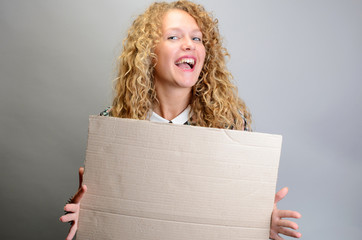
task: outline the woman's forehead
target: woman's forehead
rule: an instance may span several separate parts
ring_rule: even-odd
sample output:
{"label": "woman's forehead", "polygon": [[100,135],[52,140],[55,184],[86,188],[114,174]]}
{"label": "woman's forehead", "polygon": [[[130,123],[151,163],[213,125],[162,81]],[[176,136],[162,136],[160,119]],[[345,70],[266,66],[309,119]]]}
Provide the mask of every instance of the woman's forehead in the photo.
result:
{"label": "woman's forehead", "polygon": [[186,12],[182,10],[176,9],[171,9],[164,14],[161,24],[162,24],[162,29],[165,33],[165,31],[187,29],[188,31],[199,32],[201,31],[196,21],[191,15]]}

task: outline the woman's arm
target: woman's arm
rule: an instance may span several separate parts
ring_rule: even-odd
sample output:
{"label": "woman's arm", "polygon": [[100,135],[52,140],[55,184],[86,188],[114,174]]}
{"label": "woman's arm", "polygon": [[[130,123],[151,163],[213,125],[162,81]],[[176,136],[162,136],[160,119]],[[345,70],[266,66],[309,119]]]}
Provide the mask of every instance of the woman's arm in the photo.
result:
{"label": "woman's arm", "polygon": [[84,168],[80,166],[79,171],[79,187],[77,192],[73,197],[69,203],[65,205],[64,209],[67,213],[58,219],[62,222],[71,222],[71,226],[68,234],[66,240],[70,240],[74,237],[78,227],[78,223],[80,207],[80,202],[87,190],[87,187],[84,185],[82,185],[83,180]]}

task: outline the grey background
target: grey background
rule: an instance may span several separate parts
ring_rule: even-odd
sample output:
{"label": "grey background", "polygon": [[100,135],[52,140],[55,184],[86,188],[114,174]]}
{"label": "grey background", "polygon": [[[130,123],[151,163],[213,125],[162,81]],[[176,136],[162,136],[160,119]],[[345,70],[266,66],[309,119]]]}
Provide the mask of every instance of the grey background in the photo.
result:
{"label": "grey background", "polygon": [[[246,102],[253,114],[255,131],[283,134],[284,139],[279,172],[278,187],[289,186],[290,192],[280,204],[280,208],[299,210],[304,217],[298,221],[304,239],[360,239],[362,234],[361,205],[362,135],[361,86],[362,64],[362,2],[355,0],[280,0],[240,1],[198,0],[218,18],[225,45],[231,54],[229,67],[239,88],[239,94]],[[141,13],[151,1],[108,1],[0,0],[0,127],[0,182],[1,196],[0,239],[61,239],[66,237],[68,225],[59,222],[63,206],[68,197],[76,191],[78,178],[76,169],[84,163],[88,122],[88,115],[97,114],[111,103],[112,87],[116,59],[120,52],[121,42],[134,17]]]}

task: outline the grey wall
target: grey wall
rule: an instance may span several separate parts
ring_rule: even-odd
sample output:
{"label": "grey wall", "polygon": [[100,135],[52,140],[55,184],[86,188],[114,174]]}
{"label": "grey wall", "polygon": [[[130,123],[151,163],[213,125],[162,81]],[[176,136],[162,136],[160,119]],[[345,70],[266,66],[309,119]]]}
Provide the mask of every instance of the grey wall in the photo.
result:
{"label": "grey wall", "polygon": [[[236,1],[198,0],[219,19],[221,32],[225,39],[225,44],[231,54],[229,65],[239,88],[240,95],[246,102],[253,114],[255,131],[283,134],[284,139],[279,173],[278,188],[290,186],[289,196],[280,203],[280,208],[299,210],[304,217],[298,221],[305,239],[359,239],[362,234],[361,206],[362,134],[361,84],[362,66],[362,2],[355,0],[284,0]],[[66,236],[68,225],[57,222],[65,202],[77,189],[77,168],[83,164],[87,137],[88,115],[98,113],[111,103],[111,89],[115,66],[115,60],[120,51],[120,44],[133,18],[144,10],[151,1],[80,1],[0,0],[0,7],[0,182],[1,196],[0,239],[61,239]]]}

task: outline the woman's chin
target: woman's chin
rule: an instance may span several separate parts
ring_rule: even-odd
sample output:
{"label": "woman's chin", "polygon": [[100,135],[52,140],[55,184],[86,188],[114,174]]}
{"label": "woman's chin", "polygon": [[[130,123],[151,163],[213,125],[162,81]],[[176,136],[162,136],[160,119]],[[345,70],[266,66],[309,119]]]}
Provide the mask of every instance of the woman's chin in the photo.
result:
{"label": "woman's chin", "polygon": [[177,81],[177,85],[182,88],[191,88],[196,84],[197,80],[196,78],[196,80],[194,79],[186,80],[188,79],[183,79],[179,81]]}

